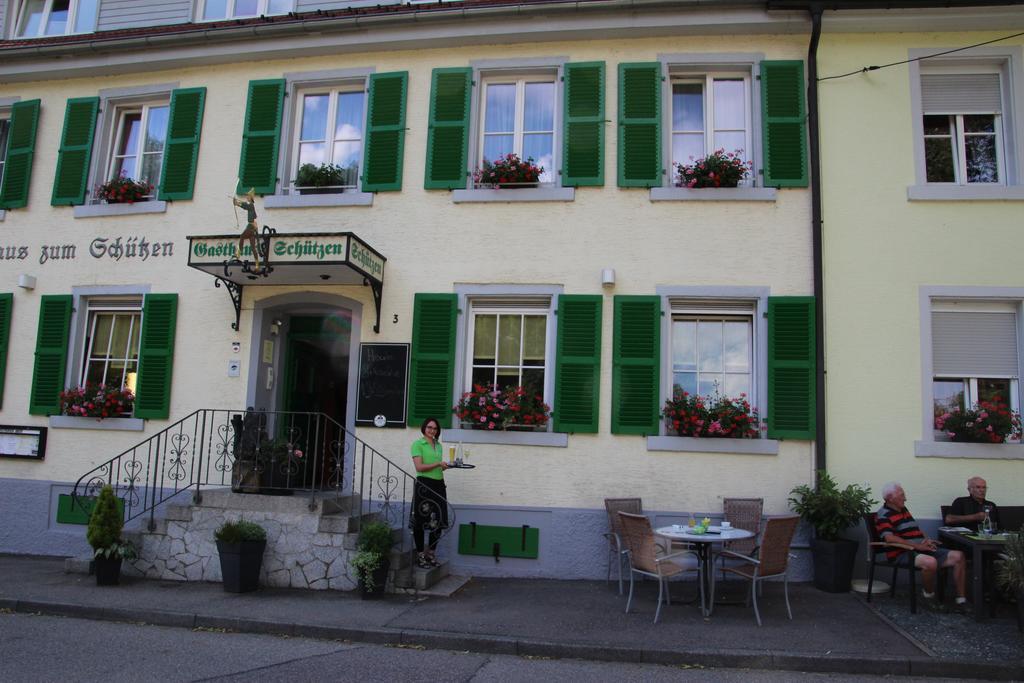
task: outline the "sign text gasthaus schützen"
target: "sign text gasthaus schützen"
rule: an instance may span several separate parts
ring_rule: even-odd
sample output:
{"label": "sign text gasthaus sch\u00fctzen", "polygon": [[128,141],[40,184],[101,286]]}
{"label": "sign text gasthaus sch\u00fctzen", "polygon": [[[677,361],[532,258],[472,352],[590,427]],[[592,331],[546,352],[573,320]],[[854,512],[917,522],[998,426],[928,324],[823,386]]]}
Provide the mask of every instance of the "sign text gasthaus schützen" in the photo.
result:
{"label": "sign text gasthaus sch\u00fctzen", "polygon": [[[345,235],[274,235],[270,241],[271,262],[281,264],[326,263],[333,262],[342,263],[347,262],[379,281],[383,276],[384,260],[359,240]],[[240,254],[238,241],[232,237],[193,238],[190,247],[190,265],[215,265],[232,258],[252,258],[251,248],[248,243],[242,244]]]}

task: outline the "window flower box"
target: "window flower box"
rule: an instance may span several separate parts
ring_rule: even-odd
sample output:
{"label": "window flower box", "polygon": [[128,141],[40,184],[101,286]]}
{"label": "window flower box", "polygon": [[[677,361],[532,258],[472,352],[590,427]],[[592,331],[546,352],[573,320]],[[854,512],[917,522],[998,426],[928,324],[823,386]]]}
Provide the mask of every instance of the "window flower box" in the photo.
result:
{"label": "window flower box", "polygon": [[739,151],[727,153],[722,148],[703,158],[686,165],[680,163],[676,163],[676,186],[690,189],[711,188],[735,188],[748,177],[753,165],[752,161],[743,161]]}
{"label": "window flower box", "polygon": [[498,189],[510,189],[535,188],[539,186],[540,177],[544,172],[544,168],[535,164],[532,156],[522,161],[516,153],[510,153],[491,162],[485,159],[480,168],[473,173],[474,184],[478,187],[488,187]]}
{"label": "window flower box", "polygon": [[935,428],[948,436],[951,441],[961,443],[981,443],[1002,444],[1008,441],[1020,441],[1022,431],[1020,414],[1011,410],[998,395],[991,401],[981,401],[969,410],[956,409],[935,417]]}
{"label": "window flower box", "polygon": [[95,193],[97,198],[105,204],[120,204],[125,203],[130,204],[147,201],[152,198],[153,190],[153,185],[144,181],[137,181],[123,174],[97,187]]}
{"label": "window flower box", "polygon": [[134,398],[132,391],[126,388],[87,383],[84,387],[77,387],[63,391],[60,395],[60,407],[61,415],[68,416],[100,419],[111,418],[130,418],[133,412]]}
{"label": "window flower box", "polygon": [[765,426],[760,419],[757,409],[750,406],[745,394],[741,393],[736,399],[718,395],[705,397],[691,394],[685,391],[677,391],[672,398],[667,400],[661,414],[665,421],[667,433],[683,437],[706,438],[759,439]]}
{"label": "window flower box", "polygon": [[520,386],[510,386],[502,389],[495,385],[474,384],[472,391],[464,393],[460,401],[452,410],[466,429],[493,431],[536,431],[545,429],[550,417],[550,407],[543,401],[543,397]]}

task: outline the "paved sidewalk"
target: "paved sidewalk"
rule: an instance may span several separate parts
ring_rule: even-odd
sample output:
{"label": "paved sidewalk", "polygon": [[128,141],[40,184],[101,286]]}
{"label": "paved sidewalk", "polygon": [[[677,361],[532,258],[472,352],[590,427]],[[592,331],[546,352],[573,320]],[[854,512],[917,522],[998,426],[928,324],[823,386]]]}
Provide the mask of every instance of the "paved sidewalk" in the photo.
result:
{"label": "paved sidewalk", "polygon": [[[194,628],[223,628],[231,630],[506,654],[717,667],[994,679],[1024,679],[1024,663],[1014,662],[999,664],[931,656],[879,617],[856,596],[828,594],[802,584],[790,586],[794,620],[787,620],[781,585],[766,585],[762,606],[763,627],[757,627],[751,610],[741,605],[720,605],[709,619],[703,619],[694,603],[664,606],[660,624],[652,624],[657,588],[653,582],[640,585],[631,614],[624,614],[625,598],[603,582],[508,579],[473,580],[451,598],[388,596],[380,600],[361,600],[357,594],[287,589],[265,589],[242,595],[224,593],[220,584],[167,582],[123,577],[120,587],[97,587],[92,576],[65,573],[63,559],[0,555],[0,609]],[[675,583],[672,591],[683,599],[691,598],[696,584]],[[741,584],[728,586],[732,593],[742,592]]]}

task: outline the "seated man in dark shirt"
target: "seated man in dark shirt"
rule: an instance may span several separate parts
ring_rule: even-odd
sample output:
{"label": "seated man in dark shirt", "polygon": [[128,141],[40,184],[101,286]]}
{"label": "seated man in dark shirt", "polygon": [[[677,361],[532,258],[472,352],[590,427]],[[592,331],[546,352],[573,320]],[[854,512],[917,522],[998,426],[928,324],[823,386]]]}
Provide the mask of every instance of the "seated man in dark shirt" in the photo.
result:
{"label": "seated man in dark shirt", "polygon": [[944,520],[944,524],[963,526],[977,531],[985,516],[984,510],[987,505],[990,510],[990,518],[994,529],[1000,528],[997,505],[986,499],[987,485],[986,481],[977,475],[969,479],[967,484],[970,495],[956,498]]}
{"label": "seated man in dark shirt", "polygon": [[[953,569],[956,592],[955,610],[960,613],[966,612],[965,583],[965,558],[961,552],[940,547],[937,541],[927,538],[905,505],[906,499],[905,491],[899,483],[889,482],[883,489],[884,505],[876,515],[876,531],[883,541],[903,544],[914,550],[914,565],[922,571],[924,599],[929,600],[934,599],[937,570],[941,567],[949,567]],[[909,566],[911,557],[907,549],[893,547],[886,550],[888,559]]]}

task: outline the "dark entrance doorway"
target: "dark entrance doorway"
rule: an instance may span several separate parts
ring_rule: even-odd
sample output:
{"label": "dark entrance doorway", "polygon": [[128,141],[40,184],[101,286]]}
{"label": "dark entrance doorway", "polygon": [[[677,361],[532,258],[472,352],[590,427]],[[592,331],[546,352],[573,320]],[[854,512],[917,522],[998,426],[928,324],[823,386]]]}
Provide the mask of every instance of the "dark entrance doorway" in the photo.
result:
{"label": "dark entrance doorway", "polygon": [[[291,316],[286,339],[281,401],[283,411],[294,412],[323,413],[343,428],[347,423],[347,396],[349,359],[351,336],[351,318],[339,314],[322,316]],[[323,453],[308,453],[306,457],[315,456],[309,461],[317,463],[315,472],[306,473],[319,488],[329,481],[332,464],[328,444],[323,444]]]}

